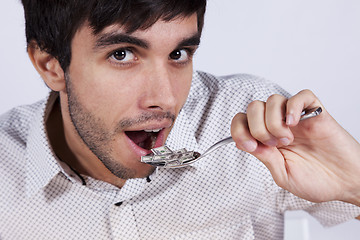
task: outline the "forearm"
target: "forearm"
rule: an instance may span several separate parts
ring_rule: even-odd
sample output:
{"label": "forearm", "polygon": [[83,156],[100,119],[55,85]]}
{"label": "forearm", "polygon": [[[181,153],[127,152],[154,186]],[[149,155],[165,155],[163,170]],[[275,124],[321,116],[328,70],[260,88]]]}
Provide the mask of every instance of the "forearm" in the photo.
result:
{"label": "forearm", "polygon": [[[351,200],[350,198],[350,202],[349,200],[348,202],[357,206],[360,207],[360,194],[355,195]],[[358,218],[360,221],[360,216]]]}
{"label": "forearm", "polygon": [[[342,201],[348,202],[357,206],[360,207],[360,143],[349,134],[347,133],[347,137],[338,139],[341,141],[345,140],[347,138],[351,140],[346,141],[346,147],[342,145],[343,154],[344,154],[340,161],[343,162],[343,167],[348,169],[345,173],[344,171],[346,177],[342,178],[347,182],[344,185],[345,189],[346,189],[343,196],[345,197]],[[348,162],[345,160],[351,160]]]}

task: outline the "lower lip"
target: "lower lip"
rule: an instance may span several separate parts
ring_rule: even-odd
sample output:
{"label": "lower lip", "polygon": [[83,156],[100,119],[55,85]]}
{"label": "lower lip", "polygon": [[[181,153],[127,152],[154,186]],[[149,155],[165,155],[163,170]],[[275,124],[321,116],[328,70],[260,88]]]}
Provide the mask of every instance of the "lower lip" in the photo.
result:
{"label": "lower lip", "polygon": [[[140,158],[143,156],[147,155],[153,152],[150,152],[152,151],[140,147],[136,144],[125,134],[128,144],[129,142],[130,147],[135,154],[136,155]],[[162,129],[158,134],[154,147],[155,148],[159,147],[164,145],[165,131],[165,129]]]}

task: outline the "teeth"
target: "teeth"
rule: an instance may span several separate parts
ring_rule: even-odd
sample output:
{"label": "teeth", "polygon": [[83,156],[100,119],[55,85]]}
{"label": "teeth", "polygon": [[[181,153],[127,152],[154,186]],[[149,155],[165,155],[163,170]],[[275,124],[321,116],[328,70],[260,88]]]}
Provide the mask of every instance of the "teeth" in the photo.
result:
{"label": "teeth", "polygon": [[158,132],[162,129],[161,128],[159,129],[155,129],[147,130],[143,130],[146,132]]}

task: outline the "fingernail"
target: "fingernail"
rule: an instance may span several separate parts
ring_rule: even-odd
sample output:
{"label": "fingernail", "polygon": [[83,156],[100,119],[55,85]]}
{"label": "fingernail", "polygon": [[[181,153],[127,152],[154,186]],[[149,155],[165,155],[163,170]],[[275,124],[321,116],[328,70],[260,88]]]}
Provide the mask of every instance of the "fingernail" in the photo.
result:
{"label": "fingernail", "polygon": [[280,141],[282,145],[287,146],[290,144],[290,139],[286,138],[280,138],[279,141]]}
{"label": "fingernail", "polygon": [[286,117],[286,125],[288,125],[288,126],[294,123],[294,118],[292,114],[288,114]]}
{"label": "fingernail", "polygon": [[247,141],[243,143],[243,148],[244,146],[245,151],[250,152],[251,152],[255,151],[257,147],[257,143],[253,141]]}

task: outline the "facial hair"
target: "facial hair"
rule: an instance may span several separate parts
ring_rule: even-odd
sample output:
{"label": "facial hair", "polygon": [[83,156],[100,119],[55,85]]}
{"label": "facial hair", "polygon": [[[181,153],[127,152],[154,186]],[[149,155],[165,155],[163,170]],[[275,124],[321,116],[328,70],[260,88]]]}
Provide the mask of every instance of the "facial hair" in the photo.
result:
{"label": "facial hair", "polygon": [[[147,113],[141,115],[136,118],[128,118],[120,120],[114,130],[110,130],[106,128],[103,119],[97,117],[91,112],[85,108],[78,98],[69,75],[67,72],[65,76],[68,101],[68,108],[71,120],[77,132],[77,133],[85,144],[91,151],[104,165],[112,174],[122,179],[128,179],[136,177],[138,171],[127,167],[118,160],[115,160],[112,146],[115,142],[116,137],[124,128],[144,123],[151,120],[155,120],[170,119],[173,123],[175,120],[175,115],[169,112],[161,113]],[[152,166],[146,176],[150,175],[155,170]]]}

